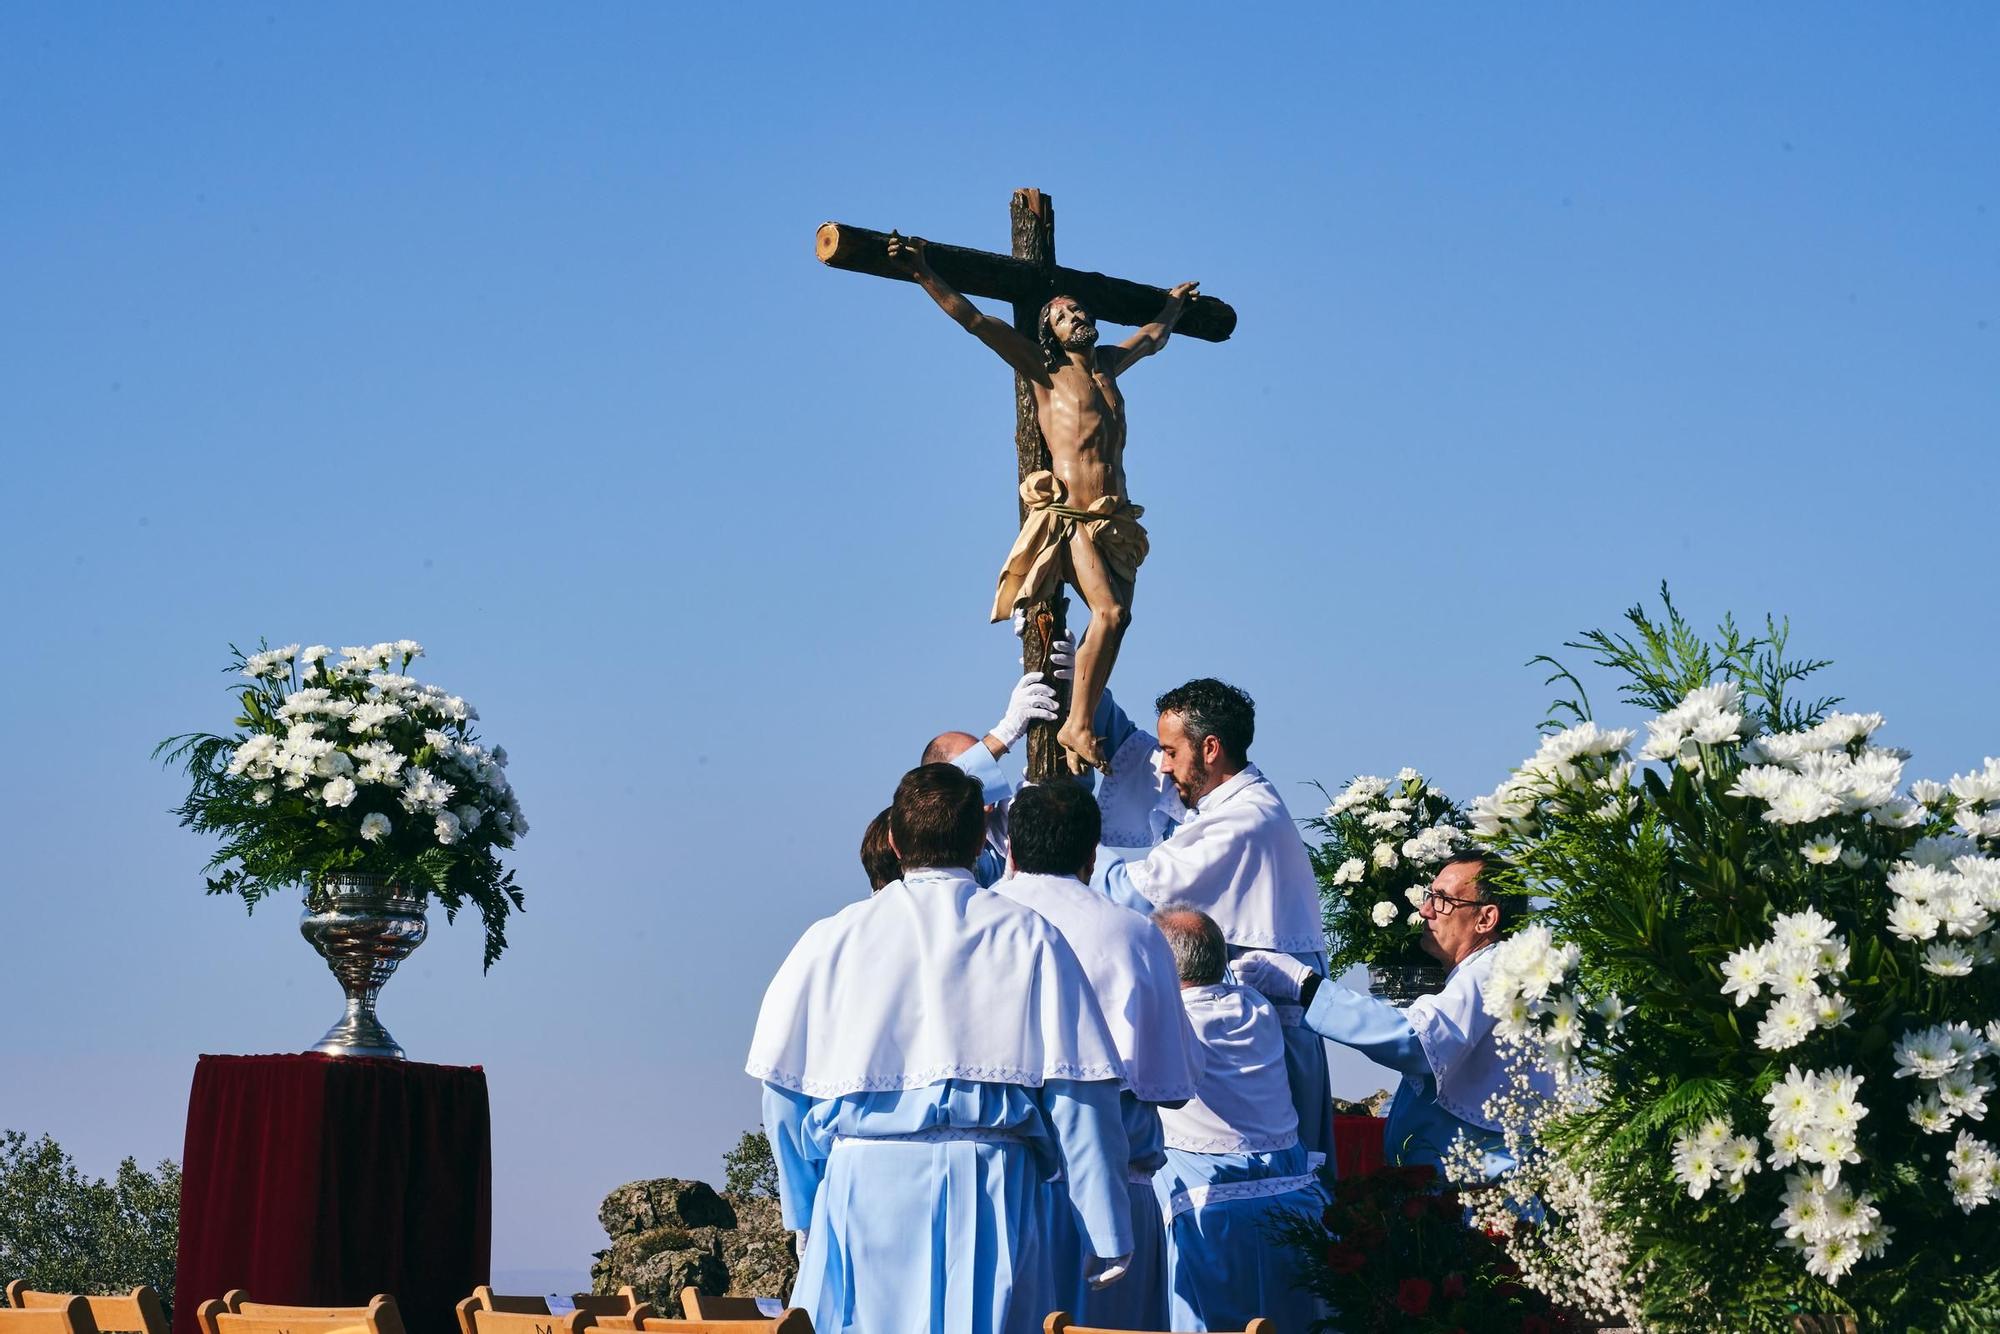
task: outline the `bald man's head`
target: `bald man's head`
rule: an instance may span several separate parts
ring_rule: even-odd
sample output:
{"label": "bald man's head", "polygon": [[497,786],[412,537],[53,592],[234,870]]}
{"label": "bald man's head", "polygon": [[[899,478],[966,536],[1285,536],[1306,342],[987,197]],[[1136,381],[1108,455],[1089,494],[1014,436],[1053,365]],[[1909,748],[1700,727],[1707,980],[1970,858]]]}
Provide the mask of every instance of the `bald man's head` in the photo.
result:
{"label": "bald man's head", "polygon": [[1176,961],[1178,975],[1183,986],[1204,986],[1218,984],[1224,980],[1227,964],[1227,944],[1217,923],[1205,913],[1187,903],[1170,903],[1152,915],[1152,920],[1168,941]]}
{"label": "bald man's head", "polygon": [[979,738],[968,733],[957,731],[949,731],[940,734],[929,742],[922,754],[920,764],[950,763],[981,742]]}

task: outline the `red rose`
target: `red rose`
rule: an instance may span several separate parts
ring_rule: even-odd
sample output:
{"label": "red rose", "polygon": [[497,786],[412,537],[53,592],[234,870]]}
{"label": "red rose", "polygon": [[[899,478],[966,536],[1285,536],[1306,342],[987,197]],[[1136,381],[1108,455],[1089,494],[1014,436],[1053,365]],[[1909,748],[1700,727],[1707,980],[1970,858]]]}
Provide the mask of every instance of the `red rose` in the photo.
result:
{"label": "red rose", "polygon": [[1345,1236],[1345,1241],[1365,1251],[1371,1251],[1382,1246],[1387,1239],[1387,1233],[1383,1227],[1373,1222],[1365,1222],[1352,1227]]}
{"label": "red rose", "polygon": [[1396,1296],[1397,1308],[1406,1315],[1419,1317],[1427,1312],[1431,1301],[1432,1285],[1427,1279],[1413,1278],[1404,1278],[1399,1284]]}
{"label": "red rose", "polygon": [[1466,1287],[1464,1276],[1456,1271],[1446,1275],[1441,1286],[1442,1295],[1446,1300],[1455,1301],[1463,1297],[1465,1293]]}
{"label": "red rose", "polygon": [[1327,1248],[1325,1255],[1326,1266],[1336,1274],[1351,1275],[1357,1272],[1367,1264],[1367,1258],[1364,1252],[1352,1246],[1342,1243],[1335,1243]]}

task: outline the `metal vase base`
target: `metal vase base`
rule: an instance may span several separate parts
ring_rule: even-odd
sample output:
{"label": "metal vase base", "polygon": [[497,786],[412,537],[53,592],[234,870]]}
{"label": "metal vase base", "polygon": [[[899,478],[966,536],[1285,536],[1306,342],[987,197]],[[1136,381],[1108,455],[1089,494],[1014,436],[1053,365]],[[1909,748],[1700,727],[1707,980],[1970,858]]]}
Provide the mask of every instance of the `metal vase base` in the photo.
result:
{"label": "metal vase base", "polygon": [[346,1011],[311,1050],[332,1056],[403,1060],[406,1054],[379,1019],[375,1008],[380,991],[402,961],[427,938],[426,900],[377,874],[347,872],[324,875],[310,894],[300,922],[301,935],[323,956],[346,996]]}

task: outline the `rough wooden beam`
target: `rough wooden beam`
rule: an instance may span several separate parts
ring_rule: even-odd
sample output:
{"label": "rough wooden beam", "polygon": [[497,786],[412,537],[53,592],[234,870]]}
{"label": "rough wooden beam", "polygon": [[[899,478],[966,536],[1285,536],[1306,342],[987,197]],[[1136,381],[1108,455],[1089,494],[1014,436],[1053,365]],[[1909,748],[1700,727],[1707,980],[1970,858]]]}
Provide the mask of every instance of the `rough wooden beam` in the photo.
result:
{"label": "rough wooden beam", "polygon": [[[1137,327],[1153,320],[1167,300],[1167,290],[1094,272],[1056,266],[1049,270],[1012,256],[931,242],[925,250],[932,268],[943,280],[966,295],[1004,301],[1017,306],[1033,303],[1037,308],[1057,291],[1074,296],[1101,322]],[[815,238],[816,256],[829,267],[911,282],[910,276],[887,259],[887,233],[829,221],[820,225]],[[1237,314],[1225,301],[1199,294],[1185,307],[1174,333],[1214,343],[1229,339],[1236,325]]]}

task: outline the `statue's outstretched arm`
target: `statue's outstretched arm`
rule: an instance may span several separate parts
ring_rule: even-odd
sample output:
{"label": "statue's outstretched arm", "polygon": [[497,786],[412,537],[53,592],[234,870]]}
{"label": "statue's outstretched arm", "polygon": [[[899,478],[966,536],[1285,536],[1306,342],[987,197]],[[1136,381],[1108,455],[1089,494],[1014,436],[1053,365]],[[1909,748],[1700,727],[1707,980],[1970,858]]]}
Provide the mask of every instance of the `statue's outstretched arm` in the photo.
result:
{"label": "statue's outstretched arm", "polygon": [[1138,360],[1155,352],[1165,345],[1187,302],[1196,293],[1199,283],[1191,281],[1179,284],[1170,290],[1168,301],[1154,321],[1144,326],[1110,350],[1114,355],[1099,354],[1099,365],[1115,376]]}
{"label": "statue's outstretched arm", "polygon": [[892,232],[888,244],[889,258],[911,276],[953,320],[992,349],[1018,373],[1032,380],[1046,380],[1048,372],[1035,345],[1006,322],[987,315],[938,276],[930,267],[925,252],[925,242],[920,238],[904,237]]}

